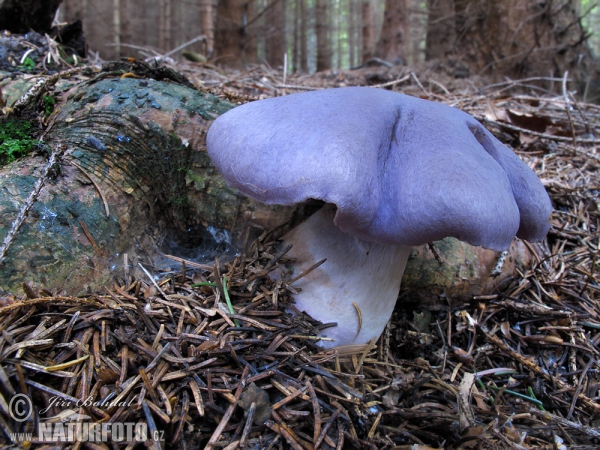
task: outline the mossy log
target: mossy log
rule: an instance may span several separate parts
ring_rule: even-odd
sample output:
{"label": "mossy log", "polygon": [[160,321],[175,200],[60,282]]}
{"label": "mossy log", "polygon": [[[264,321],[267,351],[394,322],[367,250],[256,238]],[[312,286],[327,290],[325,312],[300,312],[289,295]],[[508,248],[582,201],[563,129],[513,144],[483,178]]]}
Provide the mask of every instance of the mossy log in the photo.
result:
{"label": "mossy log", "polygon": [[412,248],[403,277],[400,296],[401,300],[433,306],[446,306],[469,300],[476,296],[493,294],[501,287],[506,287],[508,283],[532,266],[535,261],[534,254],[524,242],[518,239],[513,240],[509,251],[505,254],[480,247],[475,247],[453,238],[446,238],[428,245]]}
{"label": "mossy log", "polygon": [[[180,84],[151,80],[113,78],[89,81],[65,88],[62,104],[45,139],[49,151],[64,148],[63,154],[34,203],[0,267],[0,289],[15,292],[24,281],[53,290],[63,290],[74,293],[97,289],[118,273],[123,278],[125,252],[133,273],[138,261],[148,264],[154,263],[162,248],[188,250],[184,256],[195,259],[210,251],[211,238],[219,229],[227,232],[215,240],[233,242],[248,219],[268,227],[277,226],[290,217],[294,208],[268,207],[240,195],[228,188],[212,167],[204,149],[204,139],[210,121],[234,105]],[[18,160],[0,170],[0,239],[4,239],[34,188],[44,169],[48,157],[40,155]]]}
{"label": "mossy log", "polygon": [[[211,121],[235,105],[179,83],[133,78],[104,78],[100,76],[83,82],[67,82],[54,94],[59,96],[58,111],[44,137],[48,150],[60,155],[38,195],[31,195],[47,164],[47,155],[39,155],[21,159],[0,169],[0,241],[4,240],[32,196],[34,201],[0,265],[0,291],[19,293],[24,281],[35,287],[76,294],[97,290],[114,280],[123,285],[125,276],[134,274],[139,268],[138,262],[155,270],[165,265],[164,252],[198,262],[210,260],[225,250],[224,246],[236,249],[249,226],[257,231],[281,226],[306,215],[304,204],[295,208],[264,205],[249,199],[230,189],[213,167],[205,151],[205,135]],[[431,304],[441,296],[462,300],[491,291],[500,282],[514,275],[517,265],[528,264],[531,257],[523,243],[515,243],[499,276],[489,276],[497,261],[498,254],[450,239],[433,244],[439,255],[434,255],[428,246],[415,248],[406,270],[401,298]]]}

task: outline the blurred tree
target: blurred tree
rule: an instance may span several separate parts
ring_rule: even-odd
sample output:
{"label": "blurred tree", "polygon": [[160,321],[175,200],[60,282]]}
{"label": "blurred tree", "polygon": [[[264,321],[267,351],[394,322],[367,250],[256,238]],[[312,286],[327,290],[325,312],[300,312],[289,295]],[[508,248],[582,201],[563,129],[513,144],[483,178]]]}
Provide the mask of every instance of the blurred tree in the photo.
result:
{"label": "blurred tree", "polygon": [[[489,75],[508,76],[517,78],[536,75],[561,77],[565,71],[576,70],[581,67],[582,58],[587,59],[591,56],[585,42],[587,37],[579,16],[580,0],[556,0],[552,1],[530,0],[454,0],[454,33],[449,31],[452,27],[448,19],[450,12],[441,0],[430,0],[428,5],[432,6],[428,32],[430,36],[427,41],[433,47],[428,50],[428,56],[437,58],[451,56],[461,61],[474,73]],[[445,44],[437,45],[444,37],[454,38],[453,47],[449,50]]]}
{"label": "blurred tree", "polygon": [[307,35],[308,33],[308,19],[306,1],[304,0],[296,0],[300,5],[300,19],[301,23],[300,28],[300,67],[303,72],[307,73],[309,72],[308,59]]}
{"label": "blurred tree", "polygon": [[456,39],[455,32],[455,22],[453,2],[449,0],[427,0],[428,16],[426,42],[426,60],[439,59],[447,57],[454,45]]}
{"label": "blurred tree", "polygon": [[362,0],[362,61],[365,62],[372,58],[375,45],[375,35],[374,12],[373,0]]}
{"label": "blurred tree", "polygon": [[219,58],[220,63],[233,67],[240,67],[243,65],[244,29],[243,27],[245,14],[246,0],[219,0],[217,4],[217,12],[215,32],[215,42],[214,46],[215,56]]}
{"label": "blurred tree", "polygon": [[317,54],[317,71],[322,71],[331,69],[332,50],[329,32],[329,2],[326,0],[316,0],[316,32]]}
{"label": "blurred tree", "polygon": [[[158,36],[159,48],[166,52],[172,48],[172,35],[171,31],[172,19],[171,15],[172,9],[171,0],[159,0],[159,23],[158,30],[159,38]],[[120,24],[115,24],[115,29],[120,30]],[[118,37],[119,32],[115,33]]]}
{"label": "blurred tree", "polygon": [[409,33],[410,34],[408,20],[409,16],[407,0],[386,0],[383,25],[379,41],[376,46],[375,55],[394,64],[406,63],[408,54]]}
{"label": "blurred tree", "polygon": [[214,0],[199,0],[199,11],[201,31],[205,37],[205,54],[208,56],[212,56],[214,49],[214,36],[215,32],[214,27],[214,14],[215,16]]}
{"label": "blurred tree", "polygon": [[360,16],[360,6],[356,0],[349,0],[349,12],[348,42],[349,62],[349,68],[356,67],[358,58],[357,51],[360,41],[358,33],[359,24],[361,23]]}
{"label": "blurred tree", "polygon": [[[242,34],[243,48],[242,52],[244,65],[251,64],[255,64],[259,62],[259,56],[264,58],[264,37],[265,33],[264,28],[265,17],[264,16],[266,9],[262,7],[259,1],[253,0],[245,2],[242,29]],[[259,52],[259,45],[261,49]]]}
{"label": "blurred tree", "polygon": [[286,4],[285,0],[269,0],[265,7],[268,8],[266,15],[267,19],[265,28],[266,58],[267,62],[271,67],[276,68],[283,65],[283,59],[287,49],[286,34]]}
{"label": "blurred tree", "polygon": [[[289,66],[297,71],[329,70],[333,64],[340,68],[356,67],[369,61],[374,55],[392,62],[414,63],[426,59],[447,60],[455,76],[478,74],[520,78],[532,75],[562,77],[566,70],[580,82],[579,93],[594,89],[597,72],[587,42],[588,34],[594,33],[600,43],[600,9],[596,5],[597,0],[212,0],[186,1],[182,0],[65,0],[60,20],[70,21],[81,17],[92,49],[100,52],[103,58],[116,58],[119,47],[108,43],[121,44],[121,51],[131,52],[129,44],[167,50],[203,34],[206,39],[202,51],[222,65],[240,67],[266,60],[273,68],[281,67],[285,53],[291,56]],[[36,4],[48,7],[61,1],[0,0],[0,6]],[[120,13],[114,10],[116,4],[121,6]],[[0,22],[8,17],[0,13]]]}
{"label": "blurred tree", "polygon": [[301,29],[303,24],[301,20],[302,14],[302,2],[298,0],[294,1],[294,13],[292,23],[292,40],[291,44],[292,64],[292,72],[300,72],[300,50],[299,45],[301,41]]}

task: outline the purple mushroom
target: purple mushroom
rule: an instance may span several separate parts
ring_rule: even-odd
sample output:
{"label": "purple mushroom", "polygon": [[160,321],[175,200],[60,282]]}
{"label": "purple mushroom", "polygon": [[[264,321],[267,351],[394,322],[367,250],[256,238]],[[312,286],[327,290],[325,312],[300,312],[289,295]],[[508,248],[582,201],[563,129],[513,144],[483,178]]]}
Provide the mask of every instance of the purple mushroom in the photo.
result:
{"label": "purple mushroom", "polygon": [[321,335],[332,339],[321,343],[326,347],[349,344],[362,344],[380,336],[393,311],[410,247],[452,236],[473,245],[496,250],[507,250],[514,236],[531,241],[541,240],[547,234],[552,207],[548,195],[533,171],[471,116],[455,108],[389,91],[362,87],[352,87],[302,93],[245,104],[222,115],[212,124],[207,137],[208,152],[214,164],[229,184],[248,196],[265,203],[289,205],[317,198],[326,203],[323,208],[283,237],[284,242],[293,244],[290,255],[296,258],[294,269],[297,274],[324,258],[328,260],[294,285],[302,291],[294,297],[298,309],[325,323],[336,322],[337,326],[325,329]]}

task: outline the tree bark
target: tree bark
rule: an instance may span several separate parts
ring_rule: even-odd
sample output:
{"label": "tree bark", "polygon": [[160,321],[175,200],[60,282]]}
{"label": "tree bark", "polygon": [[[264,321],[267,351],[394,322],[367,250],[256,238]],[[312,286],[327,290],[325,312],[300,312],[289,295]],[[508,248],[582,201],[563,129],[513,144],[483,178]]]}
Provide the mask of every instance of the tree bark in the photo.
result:
{"label": "tree bark", "polygon": [[243,50],[244,46],[243,37],[243,22],[245,10],[245,4],[246,0],[219,0],[217,4],[217,16],[215,34],[215,56],[218,57],[220,63],[233,67],[242,67],[243,63]]}
{"label": "tree bark", "polygon": [[317,49],[317,70],[318,72],[332,69],[331,68],[332,59],[331,44],[328,31],[329,25],[329,9],[327,0],[316,0],[316,27]]}
{"label": "tree bark", "polygon": [[357,0],[349,0],[349,29],[348,33],[349,39],[348,38],[349,60],[349,66],[351,69],[356,66],[358,42],[361,40],[358,38],[359,26],[357,25],[361,23],[359,13],[360,9]]}
{"label": "tree bark", "polygon": [[585,43],[585,31],[577,14],[577,0],[560,0],[543,2],[524,0],[455,0],[456,28],[456,39],[453,51],[474,73],[503,76],[518,78],[536,75],[552,75],[560,77],[567,71],[579,70],[583,66],[589,66],[592,60],[590,52]]}
{"label": "tree bark", "polygon": [[202,33],[205,37],[205,54],[207,57],[211,57],[214,51],[214,0],[200,0],[200,20]]}
{"label": "tree bark", "polygon": [[301,0],[295,0],[294,5],[293,34],[292,32],[293,39],[292,44],[292,71],[297,74],[300,70],[300,49],[299,45],[301,38],[301,34],[300,30],[302,26],[301,17],[302,17],[301,10]]}
{"label": "tree bark", "polygon": [[172,19],[171,14],[171,0],[159,0],[159,24],[158,29],[159,35],[158,40],[160,49],[166,52],[172,48],[171,29],[171,23]]}
{"label": "tree bark", "polygon": [[300,2],[301,14],[300,44],[300,67],[302,72],[307,73],[309,72],[308,60],[307,41],[308,18],[307,13],[307,7],[305,3],[306,0],[296,0]]}
{"label": "tree bark", "polygon": [[248,0],[245,6],[244,12],[245,16],[244,23],[245,24],[242,30],[243,38],[243,60],[244,64],[258,64],[260,61],[259,50],[259,41],[264,38],[263,29],[261,25],[261,17],[258,21],[254,19],[261,13],[262,9],[260,8],[257,0]]}
{"label": "tree bark", "polygon": [[266,39],[267,61],[272,68],[283,66],[284,55],[287,49],[286,42],[285,11],[285,0],[271,0],[268,6],[269,10],[267,14]]}
{"label": "tree bark", "polygon": [[69,22],[77,20],[83,20],[85,15],[84,6],[82,1],[73,2],[67,1],[61,6],[59,16],[60,20]]}
{"label": "tree bark", "polygon": [[113,23],[113,38],[114,48],[116,59],[120,59],[121,55],[121,0],[113,0]]}
{"label": "tree bark", "polygon": [[[120,42],[131,43],[132,34],[131,29],[130,2],[130,0],[120,0]],[[125,52],[122,51],[122,53],[129,53],[129,51]]]}
{"label": "tree bark", "polygon": [[408,9],[407,0],[386,0],[383,25],[379,41],[376,47],[376,56],[397,65],[399,64],[406,63],[408,53],[407,46],[409,39]]}
{"label": "tree bark", "polygon": [[425,55],[426,60],[443,59],[447,57],[453,48],[456,37],[455,30],[454,11],[452,2],[445,0],[428,0],[427,4],[428,10],[428,14]]}
{"label": "tree bark", "polygon": [[329,33],[332,44],[332,67],[338,69],[341,67],[341,45],[342,41],[341,36],[340,10],[340,6],[339,2],[332,2],[334,3],[329,5],[330,10],[329,19]]}
{"label": "tree bark", "polygon": [[363,0],[362,3],[362,62],[363,64],[370,60],[373,56],[375,42],[375,31],[374,20],[373,1],[371,0]]}

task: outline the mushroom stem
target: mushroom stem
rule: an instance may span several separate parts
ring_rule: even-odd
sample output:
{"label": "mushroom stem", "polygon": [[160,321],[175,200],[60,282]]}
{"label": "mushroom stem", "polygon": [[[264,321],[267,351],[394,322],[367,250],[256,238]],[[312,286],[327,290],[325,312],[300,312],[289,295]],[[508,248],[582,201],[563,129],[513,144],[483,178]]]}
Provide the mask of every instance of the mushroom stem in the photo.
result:
{"label": "mushroom stem", "polygon": [[360,240],[344,233],[334,223],[335,209],[334,205],[327,205],[283,237],[284,245],[293,244],[292,250],[287,254],[297,260],[293,265],[295,275],[299,274],[321,259],[327,257],[327,261],[293,284],[294,288],[301,288],[301,292],[294,296],[296,308],[324,323],[336,322],[337,326],[324,329],[319,335],[334,339],[320,342],[323,347],[365,343],[380,336],[392,314],[398,296],[402,276],[410,250],[409,246],[384,245]]}

